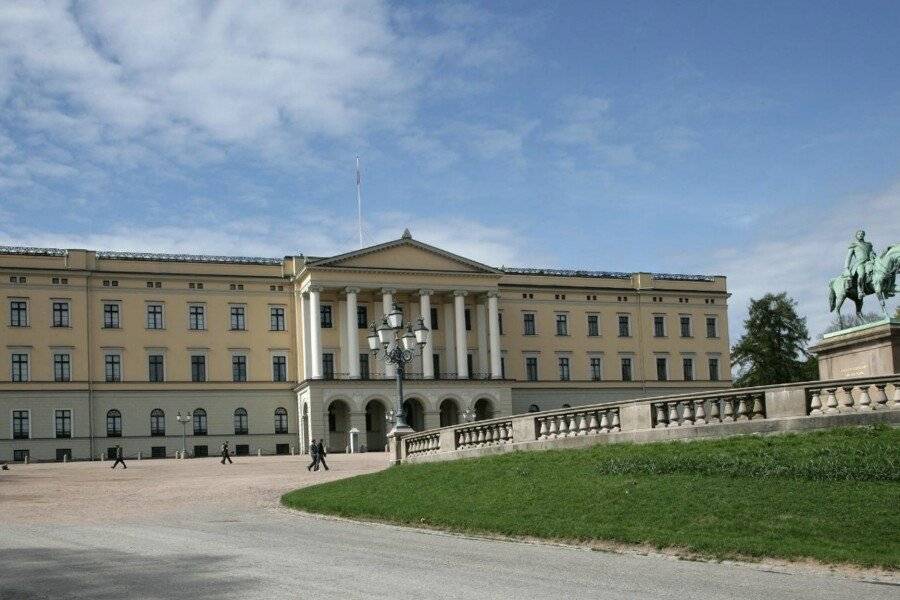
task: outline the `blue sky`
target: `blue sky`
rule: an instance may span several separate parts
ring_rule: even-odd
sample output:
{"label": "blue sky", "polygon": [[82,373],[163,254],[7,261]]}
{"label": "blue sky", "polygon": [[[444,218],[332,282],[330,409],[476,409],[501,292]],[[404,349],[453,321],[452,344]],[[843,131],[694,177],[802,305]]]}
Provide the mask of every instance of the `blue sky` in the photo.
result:
{"label": "blue sky", "polygon": [[0,22],[0,243],[94,248],[271,255],[336,253],[355,247],[355,155],[362,155],[366,242],[397,238],[406,226],[420,239],[495,265],[721,273],[730,277],[732,338],[736,339],[749,297],[784,290],[797,299],[814,335],[827,324],[824,281],[840,269],[852,231],[865,226],[878,250],[900,239],[900,4],[893,2],[595,2],[387,3],[372,0],[354,2],[2,3]]}

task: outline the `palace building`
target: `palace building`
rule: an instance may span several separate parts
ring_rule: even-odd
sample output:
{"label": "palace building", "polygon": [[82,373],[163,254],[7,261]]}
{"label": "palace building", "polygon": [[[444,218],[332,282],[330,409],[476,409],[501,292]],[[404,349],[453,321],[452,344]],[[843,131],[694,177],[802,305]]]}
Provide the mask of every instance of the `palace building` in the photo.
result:
{"label": "palace building", "polygon": [[368,352],[368,327],[396,303],[408,322],[421,318],[432,333],[420,356],[406,370],[404,413],[413,429],[431,428],[475,419],[636,397],[730,387],[726,281],[724,276],[656,274],[492,267],[414,240],[407,230],[400,239],[335,256],[262,258],[113,252],[0,246],[0,288],[6,313],[0,327],[0,415],[9,422],[0,429],[0,461],[99,457],[120,443],[128,456],[166,457],[186,447],[189,455],[213,454],[226,439],[238,454],[288,453],[305,449],[310,438],[325,438],[331,451],[343,451],[354,427],[367,450],[384,450],[396,389],[393,371]]}

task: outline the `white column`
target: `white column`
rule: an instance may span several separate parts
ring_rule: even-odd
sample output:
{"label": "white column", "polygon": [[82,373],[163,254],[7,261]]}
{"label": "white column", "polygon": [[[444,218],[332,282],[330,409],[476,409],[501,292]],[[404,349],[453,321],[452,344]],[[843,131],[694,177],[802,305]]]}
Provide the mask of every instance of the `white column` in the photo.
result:
{"label": "white column", "polygon": [[[426,341],[422,349],[422,368],[423,378],[428,379],[433,379],[435,375],[433,369],[433,333],[430,331]],[[424,326],[431,330],[433,326],[431,319],[431,308],[430,297],[432,290],[423,289],[419,290],[420,298],[420,313]]]}
{"label": "white column", "polygon": [[316,379],[322,379],[322,357],[321,334],[320,297],[321,288],[317,286],[309,286],[309,293],[310,300],[309,305],[308,321],[310,334],[310,352],[311,378]]}
{"label": "white column", "polygon": [[494,379],[500,379],[504,376],[500,365],[500,313],[499,309],[500,293],[491,291],[488,295],[488,326],[490,330],[491,360],[491,377]]}
{"label": "white column", "polygon": [[467,340],[465,324],[465,297],[468,293],[463,290],[456,290],[454,293],[456,348],[457,375],[459,379],[468,379],[469,375],[468,371],[467,354]]}
{"label": "white column", "polygon": [[300,293],[301,311],[301,321],[303,364],[304,369],[303,374],[304,379],[309,379],[312,377],[311,368],[311,355],[310,332],[309,309],[309,301],[305,295]]}
{"label": "white column", "polygon": [[[393,308],[394,301],[393,296],[397,289],[390,288],[382,288],[382,302],[383,312],[386,316]],[[395,377],[396,373],[394,366],[382,360],[384,368],[383,371],[386,378],[391,378]]]}
{"label": "white column", "polygon": [[479,299],[475,307],[476,311],[476,322],[478,350],[478,371],[483,374],[487,374],[489,370],[488,328],[485,304]]}
{"label": "white column", "polygon": [[360,362],[359,343],[357,319],[357,295],[360,291],[359,288],[348,287],[346,290],[346,314],[347,330],[346,343],[349,362],[348,367],[349,377],[352,379],[360,379]]}
{"label": "white column", "polygon": [[445,350],[445,360],[444,373],[456,373],[456,353],[454,327],[454,307],[452,303],[447,302],[443,304],[444,321],[443,326],[444,330]]}

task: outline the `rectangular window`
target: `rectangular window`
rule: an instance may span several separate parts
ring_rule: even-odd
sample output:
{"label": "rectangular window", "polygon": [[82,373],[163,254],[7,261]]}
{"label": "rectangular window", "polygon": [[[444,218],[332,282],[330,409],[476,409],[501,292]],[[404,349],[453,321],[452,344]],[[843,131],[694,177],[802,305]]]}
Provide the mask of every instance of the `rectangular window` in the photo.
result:
{"label": "rectangular window", "polygon": [[719,381],[719,360],[716,358],[710,358],[708,362],[709,370],[709,381]]}
{"label": "rectangular window", "polygon": [[357,305],[357,325],[358,329],[367,329],[369,325],[368,320],[367,307]]}
{"label": "rectangular window", "polygon": [[120,308],[118,304],[110,303],[106,303],[103,308],[104,314],[104,328],[120,328]]}
{"label": "rectangular window", "polygon": [[599,336],[599,315],[587,315],[587,335],[593,337]]}
{"label": "rectangular window", "polygon": [[13,462],[23,462],[26,458],[30,457],[30,451],[27,449],[13,449]]}
{"label": "rectangular window", "polygon": [[163,308],[161,304],[147,304],[147,329],[163,329]]}
{"label": "rectangular window", "polygon": [[192,382],[206,382],[206,355],[191,355],[191,378]]}
{"label": "rectangular window", "polygon": [[366,380],[370,378],[369,361],[369,354],[365,353],[361,353],[359,356],[360,372],[360,378]]}
{"label": "rectangular window", "polygon": [[273,356],[272,366],[273,370],[273,382],[285,382],[287,379],[287,365],[285,356]]}
{"label": "rectangular window", "polygon": [[52,327],[70,327],[70,318],[69,303],[64,301],[57,301],[52,303]]}
{"label": "rectangular window", "polygon": [[55,411],[55,432],[56,438],[63,439],[72,437],[72,419],[71,410],[63,409]]}
{"label": "rectangular window", "polygon": [[537,357],[526,357],[526,379],[529,381],[538,381],[538,361]]}
{"label": "rectangular window", "polygon": [[618,337],[630,337],[630,319],[628,315],[618,315]]}
{"label": "rectangular window", "polygon": [[467,370],[469,374],[471,378],[473,374],[473,355],[469,353],[466,356],[467,366]]}
{"label": "rectangular window", "polygon": [[334,355],[331,353],[323,353],[322,358],[322,366],[323,378],[328,379],[333,379],[335,374],[334,363]]}
{"label": "rectangular window", "polygon": [[234,331],[241,331],[246,330],[246,309],[242,306],[230,306],[230,329]]}
{"label": "rectangular window", "polygon": [[556,335],[560,336],[564,336],[568,335],[567,318],[567,314],[556,314]]}
{"label": "rectangular window", "polygon": [[691,318],[688,316],[680,316],[680,334],[682,338],[687,338],[692,337],[691,328]]}
{"label": "rectangular window", "polygon": [[430,309],[431,317],[431,324],[432,322],[431,331],[435,331],[439,330],[438,309],[433,307]]}
{"label": "rectangular window", "polygon": [[270,331],[285,331],[285,309],[281,307],[270,307]]}
{"label": "rectangular window", "polygon": [[665,318],[662,316],[654,316],[654,337],[666,337],[665,326]]}
{"label": "rectangular window", "polygon": [[561,381],[566,381],[570,380],[570,362],[568,357],[559,357],[558,361],[559,371],[559,377]]}
{"label": "rectangular window", "polygon": [[440,354],[432,354],[433,371],[436,378],[440,378],[441,373],[440,366]]}
{"label": "rectangular window", "polygon": [[471,313],[470,309],[464,309],[464,315],[465,329],[466,331],[470,331],[472,330],[471,321]]}
{"label": "rectangular window", "polygon": [[55,353],[53,358],[54,362],[54,381],[59,382],[67,382],[71,380],[71,373],[70,354],[66,353]]}
{"label": "rectangular window", "polygon": [[11,380],[14,382],[27,382],[29,377],[29,367],[28,362],[29,356],[25,353],[13,353],[11,357]]}
{"label": "rectangular window", "polygon": [[502,312],[498,312],[498,331],[500,335],[504,335],[503,326],[503,314]]}
{"label": "rectangular window", "polygon": [[28,439],[30,435],[29,411],[25,410],[15,410],[12,412],[13,426],[13,439]]}
{"label": "rectangular window", "polygon": [[716,317],[707,317],[706,322],[707,338],[714,338],[718,337],[717,328],[717,321]]}
{"label": "rectangular window", "polygon": [[195,331],[206,329],[206,308],[202,306],[188,306],[188,329]]}
{"label": "rectangular window", "polygon": [[632,358],[621,358],[621,381],[632,381],[633,378],[632,373]]}
{"label": "rectangular window", "polygon": [[602,381],[602,366],[601,359],[597,357],[591,357],[590,360],[590,365],[591,379],[594,381]]}
{"label": "rectangular window", "polygon": [[686,381],[694,381],[694,373],[693,358],[683,358],[682,362],[683,364],[683,379]]}
{"label": "rectangular window", "polygon": [[247,358],[243,355],[232,355],[232,376],[234,382],[247,382]]}
{"label": "rectangular window", "polygon": [[536,335],[535,320],[535,315],[532,313],[525,313],[523,315],[524,335]]}
{"label": "rectangular window", "polygon": [[148,381],[153,382],[164,382],[164,360],[163,355],[155,354],[148,356],[148,368],[149,372],[148,377]]}
{"label": "rectangular window", "polygon": [[121,381],[121,356],[117,354],[107,354],[105,357],[105,381],[110,382],[117,382]]}
{"label": "rectangular window", "polygon": [[333,326],[332,309],[331,305],[320,305],[320,323],[322,328],[332,328]]}
{"label": "rectangular window", "polygon": [[27,327],[27,303],[24,301],[10,301],[10,325],[13,327]]}
{"label": "rectangular window", "polygon": [[660,381],[664,381],[668,380],[668,371],[667,366],[668,362],[665,357],[656,357],[656,365],[657,379]]}

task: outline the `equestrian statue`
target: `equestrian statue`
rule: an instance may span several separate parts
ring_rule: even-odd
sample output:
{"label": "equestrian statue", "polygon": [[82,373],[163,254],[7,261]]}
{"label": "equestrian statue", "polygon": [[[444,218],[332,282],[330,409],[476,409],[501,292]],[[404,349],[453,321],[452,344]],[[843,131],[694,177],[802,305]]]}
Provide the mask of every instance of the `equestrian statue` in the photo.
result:
{"label": "equestrian statue", "polygon": [[863,302],[866,295],[874,294],[879,301],[884,317],[889,318],[884,300],[894,296],[896,291],[900,291],[896,283],[896,276],[900,268],[900,244],[891,245],[879,256],[875,251],[872,244],[865,239],[865,232],[860,230],[855,233],[855,239],[849,246],[844,269],[841,275],[829,281],[829,299],[830,311],[837,311],[839,323],[843,328],[843,321],[840,310],[845,299],[851,299],[855,303],[857,318],[861,317]]}

